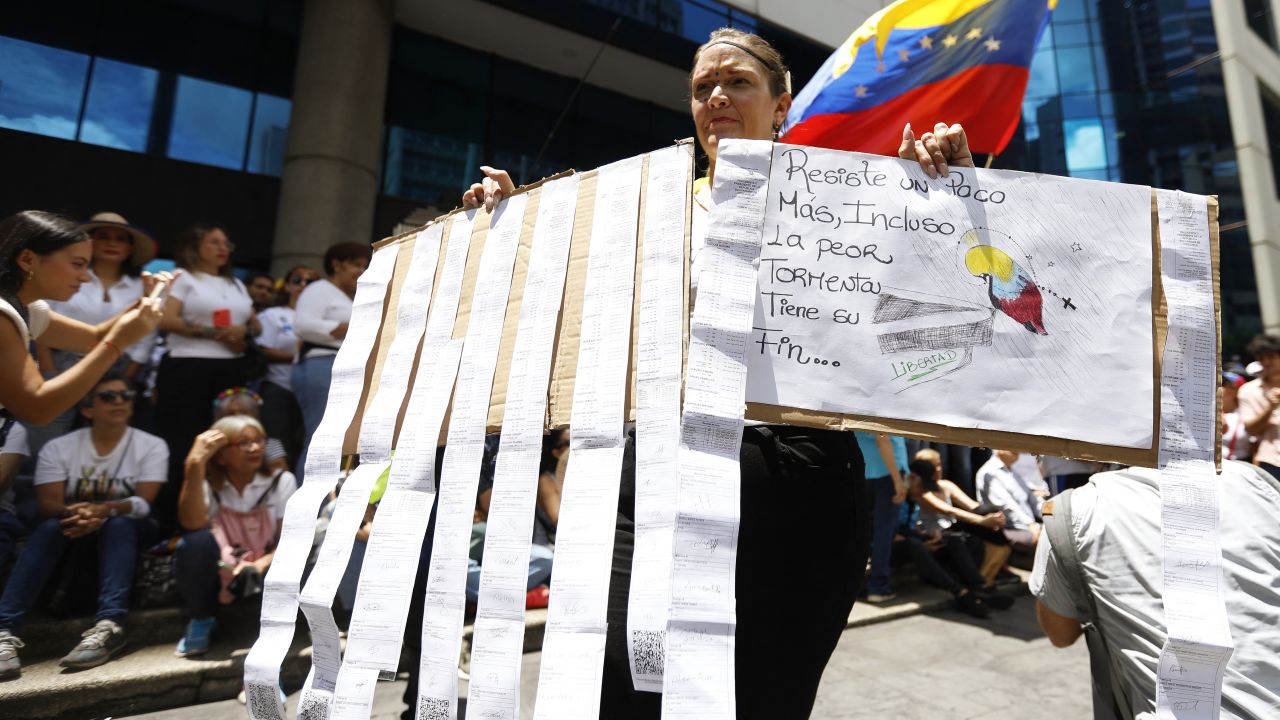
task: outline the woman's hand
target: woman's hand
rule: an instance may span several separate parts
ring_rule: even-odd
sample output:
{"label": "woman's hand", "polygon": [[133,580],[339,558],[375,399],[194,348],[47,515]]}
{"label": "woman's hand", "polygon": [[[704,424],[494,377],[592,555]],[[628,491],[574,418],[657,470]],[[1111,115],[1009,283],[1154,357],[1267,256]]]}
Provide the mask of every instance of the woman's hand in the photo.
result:
{"label": "woman's hand", "polygon": [[1003,512],[998,511],[984,515],[982,519],[981,525],[994,531],[998,531],[1004,528],[1005,524],[1005,518]]}
{"label": "woman's hand", "polygon": [[924,133],[919,139],[915,138],[910,123],[905,125],[898,154],[901,159],[916,161],[931,178],[948,175],[950,166],[965,167],[974,167],[973,157],[969,148],[966,133],[960,124],[949,125],[940,121],[935,126],[933,131]]}
{"label": "woman's hand", "polygon": [[485,175],[481,182],[475,183],[462,195],[463,206],[470,209],[478,208],[483,204],[488,211],[492,211],[503,195],[512,193],[516,188],[508,173],[504,170],[496,169],[489,166],[479,167]]}
{"label": "woman's hand", "polygon": [[163,301],[158,298],[142,298],[136,306],[120,315],[107,333],[105,339],[121,349],[131,345],[154,331],[159,324],[162,315]]}
{"label": "woman's hand", "polygon": [[214,337],[215,340],[222,343],[235,352],[243,352],[246,346],[247,329],[247,325],[236,325],[219,329]]}
{"label": "woman's hand", "polygon": [[186,458],[187,464],[195,464],[204,465],[221,449],[228,444],[228,439],[224,433],[218,430],[212,429],[203,432],[197,436]]}
{"label": "woman's hand", "polygon": [[141,277],[143,284],[143,297],[149,297],[157,285],[162,284],[166,287],[171,287],[173,282],[183,273],[180,269],[173,272],[164,271],[157,273],[142,272]]}

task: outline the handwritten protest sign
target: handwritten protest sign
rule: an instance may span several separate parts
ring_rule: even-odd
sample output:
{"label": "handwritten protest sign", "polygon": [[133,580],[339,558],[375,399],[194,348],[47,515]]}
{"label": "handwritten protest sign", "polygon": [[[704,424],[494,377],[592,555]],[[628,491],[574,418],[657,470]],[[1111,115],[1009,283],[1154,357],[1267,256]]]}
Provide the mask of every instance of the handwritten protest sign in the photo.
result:
{"label": "handwritten protest sign", "polygon": [[763,231],[755,328],[751,343],[748,400],[771,405],[929,422],[960,428],[1006,430],[1135,448],[1151,447],[1153,394],[1151,201],[1149,188],[1008,172],[952,168],[948,176],[931,179],[915,164],[891,158],[772,143],[742,141],[754,153],[772,153],[768,199],[761,216]]}

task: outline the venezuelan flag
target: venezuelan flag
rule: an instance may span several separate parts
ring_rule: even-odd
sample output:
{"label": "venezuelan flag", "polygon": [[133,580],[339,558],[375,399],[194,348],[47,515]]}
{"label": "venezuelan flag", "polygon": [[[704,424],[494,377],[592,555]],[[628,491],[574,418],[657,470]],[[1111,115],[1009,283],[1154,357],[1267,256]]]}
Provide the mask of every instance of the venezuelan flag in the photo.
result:
{"label": "venezuelan flag", "polygon": [[1032,58],[1055,0],[901,0],[873,15],[840,46],[795,98],[782,134],[784,142],[891,155],[896,154],[904,123],[911,122],[918,137],[939,121],[964,124],[972,151],[999,154],[1008,143],[1018,122]]}

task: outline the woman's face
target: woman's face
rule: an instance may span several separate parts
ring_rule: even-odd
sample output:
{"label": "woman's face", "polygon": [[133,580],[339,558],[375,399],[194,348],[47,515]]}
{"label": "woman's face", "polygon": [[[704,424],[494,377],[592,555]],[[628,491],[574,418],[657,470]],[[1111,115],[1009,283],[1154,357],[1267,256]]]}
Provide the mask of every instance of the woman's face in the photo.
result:
{"label": "woman's face", "polygon": [[56,301],[66,301],[77,293],[81,284],[90,281],[88,273],[93,247],[92,242],[88,239],[67,246],[47,255],[40,255],[25,249],[19,259],[19,267],[25,271],[30,270],[29,277],[24,279],[23,290],[31,289],[33,297]]}
{"label": "woman's face", "polygon": [[367,268],[369,262],[365,258],[361,257],[347,260],[338,260],[333,262],[334,272],[332,280],[334,284],[346,289],[354,289],[358,279]]}
{"label": "woman's face", "polygon": [[127,260],[131,256],[133,240],[131,235],[124,228],[112,227],[100,227],[94,229],[90,235],[93,243],[93,262],[104,262],[119,264]]}
{"label": "woman's face", "polygon": [[215,228],[204,235],[199,242],[197,249],[197,254],[201,264],[220,269],[229,262],[231,253],[234,249],[234,245],[229,240],[226,234],[221,229]]}
{"label": "woman's face", "polygon": [[295,269],[286,279],[285,284],[285,288],[288,293],[290,300],[290,305],[296,304],[298,298],[302,291],[311,283],[315,281],[319,278],[318,273],[309,268]]}
{"label": "woman's face", "polygon": [[220,463],[230,472],[236,472],[246,475],[250,475],[257,472],[263,464],[265,448],[265,438],[254,427],[245,427],[237,438],[231,441],[220,453]]}
{"label": "woman's face", "polygon": [[769,87],[768,77],[759,61],[734,46],[721,43],[711,45],[700,54],[691,76],[691,109],[699,142],[705,152],[714,160],[719,141],[727,138],[772,139],[774,127],[782,122],[791,103],[791,95],[786,93],[774,98]]}

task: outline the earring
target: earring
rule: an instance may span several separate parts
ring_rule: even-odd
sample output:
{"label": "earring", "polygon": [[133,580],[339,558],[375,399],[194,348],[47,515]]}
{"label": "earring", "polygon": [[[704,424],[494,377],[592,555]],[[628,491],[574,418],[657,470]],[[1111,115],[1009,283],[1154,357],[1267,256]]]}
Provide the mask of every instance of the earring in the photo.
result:
{"label": "earring", "polygon": [[773,138],[776,142],[779,136],[781,125],[781,123],[775,123],[772,128],[773,132]]}
{"label": "earring", "polygon": [[34,269],[28,269],[26,275],[26,280],[30,281],[34,279]]}

